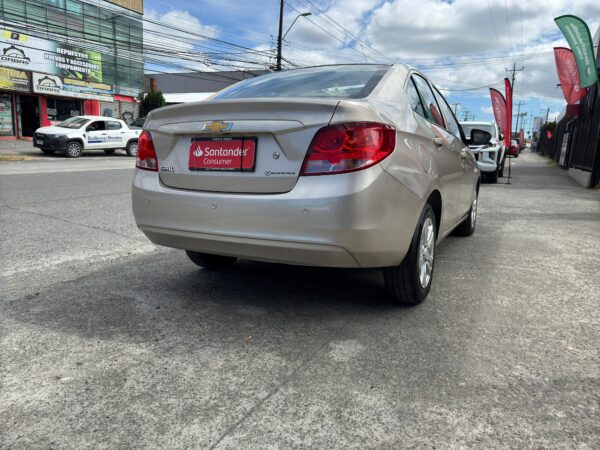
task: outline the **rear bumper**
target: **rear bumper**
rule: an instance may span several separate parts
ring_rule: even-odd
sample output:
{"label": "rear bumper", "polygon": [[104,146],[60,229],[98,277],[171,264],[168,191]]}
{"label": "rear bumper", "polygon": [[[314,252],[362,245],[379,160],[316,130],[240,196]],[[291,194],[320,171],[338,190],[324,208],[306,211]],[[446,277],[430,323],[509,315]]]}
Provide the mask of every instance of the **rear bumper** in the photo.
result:
{"label": "rear bumper", "polygon": [[376,165],[364,171],[348,174],[314,177],[300,177],[293,190],[284,194],[225,194],[193,191],[170,188],[161,184],[157,173],[136,170],[132,192],[133,212],[139,227],[151,241],[159,245],[208,253],[290,264],[332,267],[381,267],[399,264],[407,251],[424,202]]}
{"label": "rear bumper", "polygon": [[484,173],[493,172],[497,170],[497,162],[499,149],[495,148],[488,149],[473,150],[474,156],[475,154],[479,170]]}

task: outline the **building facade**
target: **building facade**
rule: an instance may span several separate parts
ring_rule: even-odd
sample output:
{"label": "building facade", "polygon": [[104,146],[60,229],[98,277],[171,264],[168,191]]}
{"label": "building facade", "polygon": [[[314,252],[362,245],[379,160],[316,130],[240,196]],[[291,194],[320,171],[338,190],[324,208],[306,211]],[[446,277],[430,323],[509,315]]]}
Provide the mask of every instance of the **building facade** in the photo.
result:
{"label": "building facade", "polygon": [[97,114],[122,118],[130,122],[137,117],[137,102],[142,90],[143,80],[143,0],[0,0],[0,139],[12,139],[32,136],[36,128],[60,122],[71,116],[86,114]]}
{"label": "building facade", "polygon": [[179,73],[152,73],[144,75],[144,92],[161,91],[167,104],[174,104],[205,100],[213,94],[229,86],[245,79],[252,78],[268,73],[266,70],[256,70],[252,71],[191,72]]}

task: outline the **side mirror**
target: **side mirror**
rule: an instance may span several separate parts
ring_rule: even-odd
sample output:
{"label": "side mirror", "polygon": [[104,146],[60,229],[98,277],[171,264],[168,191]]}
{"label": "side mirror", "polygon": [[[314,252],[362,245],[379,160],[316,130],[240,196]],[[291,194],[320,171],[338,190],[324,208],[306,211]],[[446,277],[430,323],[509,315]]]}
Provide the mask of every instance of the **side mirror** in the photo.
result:
{"label": "side mirror", "polygon": [[472,129],[470,137],[470,145],[486,145],[490,144],[492,137],[491,133],[483,130],[476,129]]}
{"label": "side mirror", "polygon": [[499,136],[499,141],[503,141],[504,139],[504,135],[501,133]]}

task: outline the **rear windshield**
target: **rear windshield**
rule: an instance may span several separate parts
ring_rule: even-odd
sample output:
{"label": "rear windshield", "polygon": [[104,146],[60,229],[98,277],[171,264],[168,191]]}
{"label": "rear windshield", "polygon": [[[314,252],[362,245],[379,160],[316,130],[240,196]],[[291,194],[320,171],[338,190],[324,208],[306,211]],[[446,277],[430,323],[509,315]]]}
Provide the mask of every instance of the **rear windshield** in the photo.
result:
{"label": "rear windshield", "polygon": [[354,99],[367,97],[387,71],[390,66],[376,65],[356,65],[352,66],[331,66],[299,69],[281,72],[272,73],[243,81],[222,91],[211,99],[253,98],[272,97],[325,97]]}
{"label": "rear windshield", "polygon": [[497,138],[496,133],[495,127],[493,125],[489,124],[461,124],[466,137],[470,137],[471,130],[476,129],[486,131],[491,134],[493,138]]}
{"label": "rear windshield", "polygon": [[56,125],[59,127],[71,129],[77,129],[81,127],[90,120],[85,118],[79,117],[72,117]]}

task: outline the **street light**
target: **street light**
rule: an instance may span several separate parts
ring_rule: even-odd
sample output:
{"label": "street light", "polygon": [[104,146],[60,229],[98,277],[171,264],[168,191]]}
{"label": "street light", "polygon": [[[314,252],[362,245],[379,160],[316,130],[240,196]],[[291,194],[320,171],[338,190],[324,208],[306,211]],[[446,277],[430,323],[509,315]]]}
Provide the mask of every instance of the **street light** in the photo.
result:
{"label": "street light", "polygon": [[304,17],[312,15],[312,13],[310,12],[305,12],[307,13],[302,13],[297,15],[292,23],[284,34],[282,38],[283,41],[295,23],[300,17]]}
{"label": "street light", "polygon": [[299,18],[308,16],[313,14],[311,12],[301,13],[297,15],[292,23],[283,36],[282,37],[283,25],[283,12],[284,0],[281,0],[280,5],[279,30],[277,44],[277,55],[276,66],[275,71],[281,71],[282,49],[282,42],[284,37],[288,34],[292,27]]}

